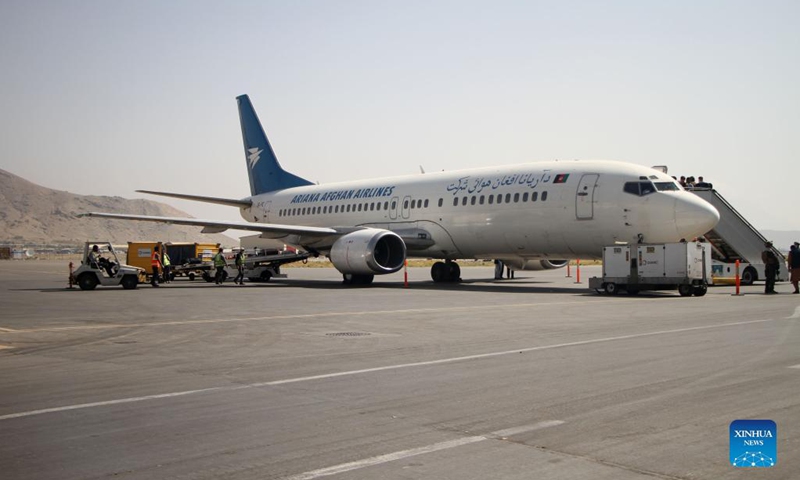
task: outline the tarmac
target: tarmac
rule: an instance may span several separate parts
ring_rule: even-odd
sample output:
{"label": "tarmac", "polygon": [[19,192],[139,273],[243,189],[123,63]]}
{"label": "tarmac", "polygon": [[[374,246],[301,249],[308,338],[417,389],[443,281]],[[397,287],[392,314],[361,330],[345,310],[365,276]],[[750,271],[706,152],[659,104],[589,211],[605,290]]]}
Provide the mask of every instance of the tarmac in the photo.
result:
{"label": "tarmac", "polygon": [[[0,273],[0,478],[11,479],[452,479],[800,479],[800,295],[792,295],[790,284],[778,283],[779,295],[763,295],[763,284],[743,288],[744,296],[732,296],[734,287],[711,287],[705,297],[680,297],[675,291],[611,297],[588,290],[588,276],[599,275],[599,267],[583,267],[581,284],[563,270],[517,273],[514,280],[492,280],[492,267],[462,268],[462,283],[450,285],[433,284],[427,268],[410,268],[406,288],[402,272],[379,278],[369,287],[343,287],[338,272],[326,268],[284,269],[289,278],[240,286],[179,279],[160,288],[68,290],[66,262],[2,261]],[[778,457],[772,468],[734,468],[729,461],[729,424],[736,419],[771,419],[777,423]]]}

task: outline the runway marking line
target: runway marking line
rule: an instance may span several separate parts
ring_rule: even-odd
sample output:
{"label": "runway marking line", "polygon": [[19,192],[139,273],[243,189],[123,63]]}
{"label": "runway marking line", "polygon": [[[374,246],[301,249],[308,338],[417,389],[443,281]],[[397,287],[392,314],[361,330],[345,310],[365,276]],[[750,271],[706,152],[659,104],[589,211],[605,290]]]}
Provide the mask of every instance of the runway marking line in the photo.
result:
{"label": "runway marking line", "polygon": [[0,416],[0,421],[49,413],[127,403],[183,396],[200,393],[213,392],[221,392],[280,385],[326,379],[392,370],[437,365],[465,361],[519,354],[554,349],[595,344],[661,335],[748,325],[779,321],[786,319],[764,319],[747,321],[691,327],[601,338],[503,351],[440,359],[436,360],[393,365],[295,378],[231,386],[221,386],[194,390],[120,399],[50,408],[4,415]]}
{"label": "runway marking line", "polygon": [[9,349],[13,348],[12,346],[2,345],[0,345],[0,350],[5,349]]}
{"label": "runway marking line", "polygon": [[488,440],[503,440],[507,437],[517,434],[546,428],[563,424],[565,422],[556,420],[540,422],[532,425],[523,426],[495,432],[485,435],[472,436],[438,443],[416,448],[391,453],[306,472],[285,478],[285,480],[311,480],[322,477],[329,476],[416,456]]}
{"label": "runway marking line", "polygon": [[790,366],[788,368],[796,369],[800,369],[800,364],[796,365]]}
{"label": "runway marking line", "polygon": [[7,333],[16,333],[17,331],[17,330],[6,328],[0,327],[0,332]]}
{"label": "runway marking line", "polygon": [[[489,309],[495,310],[502,308],[522,308],[567,305],[574,305],[574,302],[546,302],[542,303],[528,303],[497,305],[484,305],[465,307],[449,307],[391,310],[336,312],[326,312],[255,317],[235,318],[224,318],[197,320],[174,321],[122,324],[80,325],[13,330],[6,333],[27,333],[50,332],[78,330],[90,330],[128,328],[191,325],[222,323],[231,323],[310,318],[323,317],[348,317],[370,315],[383,315],[456,311],[469,311]],[[614,300],[597,300],[598,303],[610,302]]]}

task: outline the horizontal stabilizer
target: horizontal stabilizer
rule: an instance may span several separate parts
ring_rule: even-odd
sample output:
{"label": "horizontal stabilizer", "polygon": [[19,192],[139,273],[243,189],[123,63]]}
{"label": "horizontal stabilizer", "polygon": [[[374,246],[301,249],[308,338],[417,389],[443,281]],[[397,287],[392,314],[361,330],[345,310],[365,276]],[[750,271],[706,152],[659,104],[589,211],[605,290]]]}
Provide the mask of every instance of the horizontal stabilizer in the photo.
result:
{"label": "horizontal stabilizer", "polygon": [[98,217],[115,219],[145,221],[169,224],[186,225],[204,227],[204,231],[218,233],[231,229],[276,234],[312,236],[321,237],[340,234],[339,231],[331,228],[304,226],[243,222],[229,222],[177,217],[168,217],[120,214],[91,212],[77,215],[80,217]]}
{"label": "horizontal stabilizer", "polygon": [[161,192],[145,190],[136,190],[136,192],[162,196],[182,199],[222,205],[233,206],[238,208],[243,207],[249,207],[253,205],[250,199],[232,199],[194,195],[182,194],[167,192]]}

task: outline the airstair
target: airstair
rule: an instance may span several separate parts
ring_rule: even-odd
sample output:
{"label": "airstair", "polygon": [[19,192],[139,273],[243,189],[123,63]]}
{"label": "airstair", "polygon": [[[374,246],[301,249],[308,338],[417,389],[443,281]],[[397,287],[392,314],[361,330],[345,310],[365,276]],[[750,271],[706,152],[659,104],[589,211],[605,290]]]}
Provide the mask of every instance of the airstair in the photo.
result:
{"label": "airstair", "polygon": [[[733,264],[737,260],[751,266],[750,275],[755,274],[755,278],[751,280],[765,280],[764,265],[761,259],[761,253],[767,239],[715,190],[711,188],[686,188],[708,202],[716,208],[720,215],[720,221],[713,229],[705,234],[705,238],[712,246],[712,259],[723,264]],[[784,280],[788,279],[787,265],[784,257],[773,245],[772,249],[780,261],[778,280]],[[745,276],[742,272],[743,284],[752,282],[744,282]]]}

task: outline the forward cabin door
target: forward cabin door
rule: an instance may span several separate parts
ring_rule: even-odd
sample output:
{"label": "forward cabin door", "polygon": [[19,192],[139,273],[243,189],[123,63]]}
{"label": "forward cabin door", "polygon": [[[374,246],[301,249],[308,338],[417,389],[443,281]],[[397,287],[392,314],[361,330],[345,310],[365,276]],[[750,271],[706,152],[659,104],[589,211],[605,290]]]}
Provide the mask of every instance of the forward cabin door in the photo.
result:
{"label": "forward cabin door", "polygon": [[582,220],[593,219],[593,214],[594,194],[599,174],[586,174],[582,176],[577,188],[576,195],[576,218]]}

